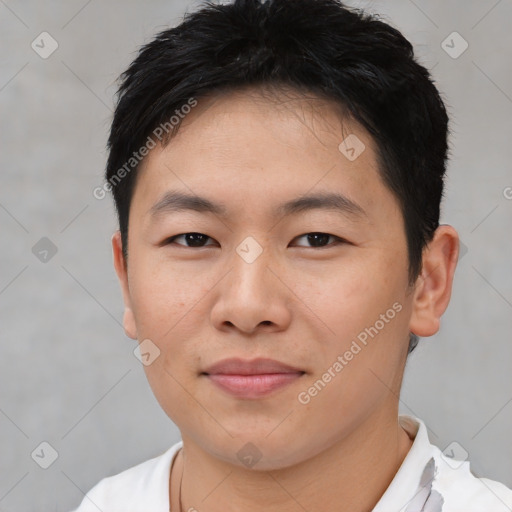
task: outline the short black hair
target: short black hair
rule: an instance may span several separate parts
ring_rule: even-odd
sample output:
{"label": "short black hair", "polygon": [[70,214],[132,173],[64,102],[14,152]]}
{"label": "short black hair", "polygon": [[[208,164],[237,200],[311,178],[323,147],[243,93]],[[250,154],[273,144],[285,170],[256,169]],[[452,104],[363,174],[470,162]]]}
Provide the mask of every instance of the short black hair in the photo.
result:
{"label": "short black hair", "polygon": [[[121,74],[115,111],[108,141],[109,156],[105,176],[116,204],[124,256],[127,261],[128,219],[140,156],[138,152],[164,126],[167,135],[160,139],[165,146],[177,131],[183,106],[208,95],[254,86],[290,88],[322,98],[333,100],[368,131],[376,142],[379,170],[384,183],[394,193],[403,214],[408,248],[409,281],[412,286],[421,271],[423,249],[431,240],[439,222],[445,170],[448,153],[448,117],[444,103],[427,69],[416,61],[411,43],[395,28],[379,19],[379,15],[366,13],[335,0],[234,0],[220,5],[207,0],[195,12],[185,14],[182,23],[159,33],[141,49],[126,71]],[[411,333],[409,353],[415,348],[419,338]],[[178,121],[169,122],[172,116]]]}

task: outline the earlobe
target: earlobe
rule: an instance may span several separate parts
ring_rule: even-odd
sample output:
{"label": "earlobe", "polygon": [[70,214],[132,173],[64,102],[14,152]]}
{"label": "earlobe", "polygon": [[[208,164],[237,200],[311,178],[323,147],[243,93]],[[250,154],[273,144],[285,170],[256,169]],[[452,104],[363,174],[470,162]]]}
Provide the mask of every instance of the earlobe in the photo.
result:
{"label": "earlobe", "polygon": [[132,339],[137,340],[138,338],[135,321],[132,309],[125,306],[125,310],[123,316],[123,325],[125,332],[126,336]]}
{"label": "earlobe", "polygon": [[447,309],[451,295],[453,279],[457,263],[459,248],[459,240],[458,235],[454,228],[448,225],[441,225],[437,229],[432,240],[423,251],[422,266],[422,271],[416,282],[412,307],[412,313],[409,327],[411,332],[422,337],[433,336],[439,329],[441,316]]}
{"label": "earlobe", "polygon": [[137,339],[137,332],[135,318],[133,312],[129,287],[128,282],[127,266],[123,255],[121,235],[119,230],[112,235],[112,245],[114,266],[120,283],[122,292],[125,309],[123,317],[123,325],[126,335],[133,339]]}

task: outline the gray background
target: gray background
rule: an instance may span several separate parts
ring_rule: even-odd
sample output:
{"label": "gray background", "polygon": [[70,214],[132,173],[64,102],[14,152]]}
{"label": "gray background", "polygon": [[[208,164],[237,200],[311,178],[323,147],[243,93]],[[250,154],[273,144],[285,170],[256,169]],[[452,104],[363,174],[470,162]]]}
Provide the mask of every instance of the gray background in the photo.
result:
{"label": "gray background", "polygon": [[[194,10],[199,2],[158,0],[147,3],[132,1],[30,1],[0,0],[0,107],[1,111],[0,194],[1,249],[0,254],[0,511],[65,511],[77,506],[86,491],[102,478],[161,453],[179,438],[179,432],[158,405],[133,354],[136,343],[125,336],[121,326],[123,301],[112,264],[110,237],[116,227],[110,196],[98,201],[91,193],[101,183],[116,77],[131,61],[137,48],[163,27],[177,24],[186,10]],[[397,0],[350,3],[380,13],[414,43],[419,61],[430,69],[448,105],[452,131],[452,148],[442,220],[456,227],[465,247],[456,275],[452,300],[438,335],[423,340],[408,362],[401,399],[401,411],[419,416],[427,423],[432,442],[443,449],[455,441],[468,452],[474,473],[512,485],[512,392],[510,378],[512,355],[512,239],[510,229],[512,215],[512,155],[511,132],[512,103],[511,48],[512,1],[456,1]],[[56,461],[44,471],[30,455],[45,440],[59,453]],[[30,46],[43,30],[49,32],[60,46],[44,60]],[[470,44],[458,58],[451,58],[441,44],[455,30]],[[49,238],[58,250],[41,262],[31,248],[43,237]],[[459,51],[461,41],[447,42]]]}

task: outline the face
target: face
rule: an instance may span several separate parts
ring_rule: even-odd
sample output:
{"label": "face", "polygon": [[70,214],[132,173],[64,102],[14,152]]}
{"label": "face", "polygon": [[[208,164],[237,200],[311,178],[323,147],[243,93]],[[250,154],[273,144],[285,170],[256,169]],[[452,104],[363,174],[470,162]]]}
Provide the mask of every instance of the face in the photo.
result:
{"label": "face", "polygon": [[[248,443],[254,444],[262,455],[258,468],[275,469],[298,463],[349,437],[360,425],[389,411],[393,414],[406,356],[413,299],[408,286],[408,261],[404,225],[397,201],[381,180],[376,163],[376,148],[368,133],[348,118],[341,121],[332,104],[297,96],[276,102],[247,90],[202,101],[184,120],[179,132],[166,147],[153,148],[139,173],[130,211],[127,274],[120,267],[119,233],[113,240],[126,307],[124,321],[126,334],[146,344],[148,365],[144,367],[155,397],[186,438],[216,458],[241,466],[238,451]],[[272,382],[282,384],[265,392],[256,387],[231,392],[219,386],[220,379],[204,374],[212,365],[228,358],[276,360],[298,370]],[[199,202],[176,201],[176,194],[202,197],[218,208],[214,211]],[[241,386],[229,376],[225,382]],[[345,147],[339,144],[350,135]]]}

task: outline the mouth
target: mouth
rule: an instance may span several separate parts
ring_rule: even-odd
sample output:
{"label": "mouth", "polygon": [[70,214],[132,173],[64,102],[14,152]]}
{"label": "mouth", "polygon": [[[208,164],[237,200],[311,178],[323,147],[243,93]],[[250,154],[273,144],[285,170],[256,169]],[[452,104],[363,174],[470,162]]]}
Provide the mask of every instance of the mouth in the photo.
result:
{"label": "mouth", "polygon": [[218,388],[232,396],[239,398],[252,399],[261,398],[284,388],[302,377],[306,372],[300,369],[275,360],[267,359],[244,360],[236,358],[222,360],[200,374],[205,377]]}

